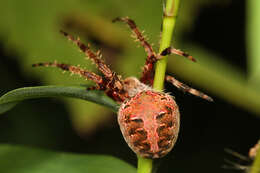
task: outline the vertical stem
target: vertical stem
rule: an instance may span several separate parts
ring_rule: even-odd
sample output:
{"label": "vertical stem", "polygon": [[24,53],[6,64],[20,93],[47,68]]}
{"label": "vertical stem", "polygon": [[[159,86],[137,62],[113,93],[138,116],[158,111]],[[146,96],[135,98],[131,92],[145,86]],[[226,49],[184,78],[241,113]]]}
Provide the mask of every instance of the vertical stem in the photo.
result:
{"label": "vertical stem", "polygon": [[[166,5],[164,10],[164,14],[162,28],[162,35],[160,45],[159,52],[162,52],[165,48],[170,47],[171,43],[172,36],[176,21],[177,11],[178,13],[179,0],[166,0]],[[156,62],[155,75],[154,81],[153,88],[157,90],[163,90],[167,61],[167,57],[164,57],[164,58]],[[151,173],[152,171],[152,164],[153,160],[151,159],[141,158],[143,157],[138,156],[138,162],[137,173]]]}
{"label": "vertical stem", "polygon": [[247,7],[247,33],[246,37],[247,41],[248,57],[248,61],[249,77],[251,83],[256,84],[257,84],[258,81],[260,76],[260,51],[259,47],[260,41],[260,19],[259,21],[260,13],[260,1],[254,0],[248,0],[246,5]]}
{"label": "vertical stem", "polygon": [[[167,0],[166,2],[166,6],[164,10],[164,14],[162,28],[162,35],[160,45],[159,52],[163,51],[165,48],[170,47],[172,38],[173,31],[175,26],[177,14],[178,12],[179,0]],[[153,88],[157,90],[163,90],[164,84],[165,75],[167,63],[167,57],[164,57],[164,58],[156,62],[155,74]]]}
{"label": "vertical stem", "polygon": [[138,160],[137,173],[151,173],[152,171],[152,164],[153,160],[151,159],[141,158],[143,157],[137,156],[138,158]]}

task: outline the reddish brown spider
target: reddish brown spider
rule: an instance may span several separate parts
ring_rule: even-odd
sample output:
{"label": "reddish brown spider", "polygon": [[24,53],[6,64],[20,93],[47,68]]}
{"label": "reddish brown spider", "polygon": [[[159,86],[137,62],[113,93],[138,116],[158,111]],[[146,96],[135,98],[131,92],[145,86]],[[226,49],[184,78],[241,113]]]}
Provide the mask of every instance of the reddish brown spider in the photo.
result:
{"label": "reddish brown spider", "polygon": [[[93,80],[97,85],[87,89],[90,90],[103,90],[106,94],[117,102],[121,104],[118,113],[118,121],[124,138],[132,150],[137,154],[143,157],[150,158],[159,158],[165,156],[172,148],[176,141],[179,129],[179,109],[173,98],[168,94],[160,91],[156,91],[151,88],[154,76],[154,65],[156,61],[166,55],[175,54],[183,56],[195,62],[195,59],[191,56],[179,50],[172,48],[168,48],[158,54],[154,52],[152,48],[142,35],[135,23],[135,22],[127,17],[122,18],[117,18],[113,21],[121,21],[126,23],[131,29],[136,37],[144,48],[147,55],[147,57],[140,81],[134,77],[129,77],[123,80],[105,64],[101,57],[99,52],[92,52],[89,47],[85,45],[79,40],[70,35],[65,32],[61,31],[63,35],[76,44],[82,52],[96,64],[98,69],[102,72],[104,76],[101,76],[89,71],[80,68],[76,66],[54,62],[40,63],[32,65],[35,67],[42,66],[49,66],[61,68],[63,70],[78,74],[88,80]],[[194,89],[180,82],[171,76],[166,76],[166,80],[178,88],[184,91],[200,97],[207,100],[212,101],[210,97],[201,92]]]}

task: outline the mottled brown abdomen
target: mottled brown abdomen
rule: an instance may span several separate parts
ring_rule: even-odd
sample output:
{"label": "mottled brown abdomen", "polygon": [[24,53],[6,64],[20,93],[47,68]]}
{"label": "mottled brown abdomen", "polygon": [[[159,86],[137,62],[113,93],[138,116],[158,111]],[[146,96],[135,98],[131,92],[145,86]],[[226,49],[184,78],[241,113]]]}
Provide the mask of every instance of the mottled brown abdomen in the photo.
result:
{"label": "mottled brown abdomen", "polygon": [[149,90],[147,91],[143,91],[137,94],[129,100],[123,103],[120,107],[118,114],[118,120],[120,128],[125,140],[128,144],[131,149],[137,154],[143,157],[150,158],[159,158],[165,156],[173,147],[176,141],[178,135],[179,129],[179,122],[180,116],[178,107],[173,98],[169,95],[165,93]]}

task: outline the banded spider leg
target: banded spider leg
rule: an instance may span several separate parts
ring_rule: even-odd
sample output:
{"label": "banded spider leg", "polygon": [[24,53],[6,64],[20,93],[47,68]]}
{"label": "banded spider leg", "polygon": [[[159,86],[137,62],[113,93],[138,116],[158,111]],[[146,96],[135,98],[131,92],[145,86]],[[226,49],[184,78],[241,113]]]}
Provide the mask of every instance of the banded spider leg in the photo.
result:
{"label": "banded spider leg", "polygon": [[[164,56],[174,54],[182,56],[194,62],[196,62],[196,60],[190,55],[189,54],[177,49],[173,48],[174,47],[169,47],[165,49],[160,53],[155,53],[151,45],[146,41],[144,36],[142,34],[133,20],[127,17],[122,17],[124,18],[117,18],[113,20],[113,22],[120,21],[126,23],[130,28],[132,30],[136,37],[144,48],[146,53],[147,53],[147,56],[144,68],[143,69],[142,76],[139,80],[143,83],[151,86],[153,84],[154,72],[154,67],[156,62]],[[165,80],[171,83],[176,87],[186,92],[188,92],[196,96],[200,97],[209,101],[213,101],[213,99],[205,94],[186,85],[180,82],[173,77],[169,76],[166,76]]]}
{"label": "banded spider leg", "polygon": [[79,38],[77,39],[76,39],[71,35],[63,31],[60,32],[71,41],[77,45],[82,52],[96,64],[97,68],[101,71],[104,76],[104,77],[98,75],[92,72],[82,69],[78,67],[66,64],[53,62],[55,63],[48,62],[44,63],[33,64],[33,67],[45,66],[46,67],[50,66],[53,67],[57,67],[61,69],[66,71],[70,71],[72,73],[78,74],[86,79],[91,80],[95,82],[97,86],[88,89],[104,90],[107,95],[110,96],[116,100],[116,101],[121,102],[128,98],[128,95],[123,88],[123,83],[119,78],[119,76],[108,67],[101,58],[100,54],[99,53],[95,53],[90,50],[89,45],[87,46],[81,42]]}

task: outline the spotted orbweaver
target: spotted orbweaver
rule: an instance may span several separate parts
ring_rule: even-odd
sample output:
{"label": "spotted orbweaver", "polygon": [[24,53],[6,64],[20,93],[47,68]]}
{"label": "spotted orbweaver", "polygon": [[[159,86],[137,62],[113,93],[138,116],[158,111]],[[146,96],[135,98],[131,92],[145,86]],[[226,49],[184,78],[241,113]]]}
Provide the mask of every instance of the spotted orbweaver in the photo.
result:
{"label": "spotted orbweaver", "polygon": [[[76,66],[54,62],[50,62],[33,64],[34,67],[45,66],[57,67],[61,69],[81,76],[88,80],[92,80],[97,84],[93,87],[86,89],[88,90],[103,90],[106,94],[117,102],[121,104],[118,113],[118,121],[122,133],[125,140],[129,146],[134,152],[142,157],[149,158],[159,158],[165,156],[173,147],[177,139],[180,123],[180,116],[178,107],[172,96],[161,91],[157,91],[151,88],[154,76],[154,66],[157,60],[161,59],[163,56],[171,54],[176,54],[187,58],[193,61],[196,61],[193,57],[179,50],[170,47],[158,54],[154,52],[150,44],[145,39],[137,27],[134,21],[126,17],[122,18],[117,18],[112,21],[120,21],[126,23],[132,31],[134,35],[144,48],[147,55],[147,57],[140,80],[134,77],[129,77],[123,80],[105,64],[101,57],[100,52],[94,52],[90,50],[90,45],[86,46],[78,39],[77,39],[65,32],[61,31],[62,34],[77,45],[84,54],[95,63],[98,69],[102,72],[104,76],[101,76]],[[171,76],[166,76],[166,80],[178,88],[184,91],[200,97],[209,101],[213,99],[203,93],[192,88],[180,82]]]}

